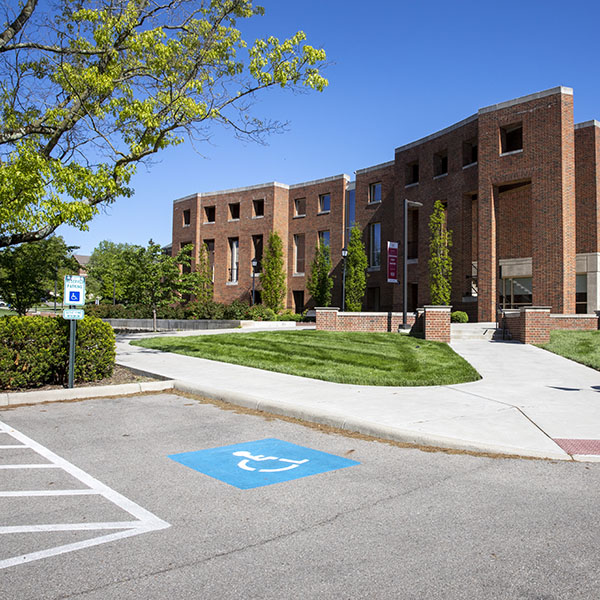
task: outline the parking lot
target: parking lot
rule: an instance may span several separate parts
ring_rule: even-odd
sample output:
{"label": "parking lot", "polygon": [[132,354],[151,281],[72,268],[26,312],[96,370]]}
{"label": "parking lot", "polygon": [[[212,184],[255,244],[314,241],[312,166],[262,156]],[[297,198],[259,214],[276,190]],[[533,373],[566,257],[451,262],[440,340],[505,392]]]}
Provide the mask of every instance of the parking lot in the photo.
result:
{"label": "parking lot", "polygon": [[173,393],[33,406],[0,411],[0,597],[9,599],[60,598],[319,598],[594,598],[600,596],[599,557],[600,511],[597,500],[600,466],[549,461],[497,459],[439,452],[430,453],[301,426],[296,423],[224,408]]}

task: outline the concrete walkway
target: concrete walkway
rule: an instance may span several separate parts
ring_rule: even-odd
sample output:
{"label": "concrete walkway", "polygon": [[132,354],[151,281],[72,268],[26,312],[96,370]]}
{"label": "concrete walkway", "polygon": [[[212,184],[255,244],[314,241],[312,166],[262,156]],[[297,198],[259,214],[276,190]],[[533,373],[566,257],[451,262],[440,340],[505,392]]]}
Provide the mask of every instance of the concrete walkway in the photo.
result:
{"label": "concrete walkway", "polygon": [[398,388],[337,384],[130,346],[129,341],[149,334],[118,336],[117,345],[117,362],[122,365],[177,380],[177,388],[211,398],[398,441],[449,448],[557,459],[600,460],[600,373],[596,371],[534,347],[515,343],[465,340],[453,343],[452,347],[478,370],[484,379],[471,383],[447,386]]}

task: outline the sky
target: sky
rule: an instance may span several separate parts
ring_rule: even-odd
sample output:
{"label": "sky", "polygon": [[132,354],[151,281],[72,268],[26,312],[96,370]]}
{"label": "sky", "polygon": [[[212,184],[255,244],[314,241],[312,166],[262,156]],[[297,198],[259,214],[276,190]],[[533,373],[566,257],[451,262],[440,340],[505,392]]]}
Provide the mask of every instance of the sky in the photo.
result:
{"label": "sky", "polygon": [[328,86],[324,92],[298,93],[269,90],[257,97],[253,115],[289,123],[285,132],[268,137],[265,145],[240,141],[229,130],[213,129],[211,141],[194,147],[188,142],[161,153],[150,167],[141,166],[133,179],[134,197],[119,199],[91,221],[87,233],[63,225],[57,232],[81,254],[90,254],[101,240],[145,245],[150,238],[163,246],[171,242],[173,200],[195,193],[214,191],[275,181],[290,184],[346,173],[352,177],[355,170],[393,160],[395,148],[424,137],[474,114],[480,108],[561,85],[574,88],[575,123],[600,118],[600,81],[598,64],[600,37],[597,33],[600,4],[592,0],[517,0],[409,0],[262,0],[266,15],[237,23],[248,43],[271,34],[283,39],[302,29],[307,35],[307,43],[326,49]]}

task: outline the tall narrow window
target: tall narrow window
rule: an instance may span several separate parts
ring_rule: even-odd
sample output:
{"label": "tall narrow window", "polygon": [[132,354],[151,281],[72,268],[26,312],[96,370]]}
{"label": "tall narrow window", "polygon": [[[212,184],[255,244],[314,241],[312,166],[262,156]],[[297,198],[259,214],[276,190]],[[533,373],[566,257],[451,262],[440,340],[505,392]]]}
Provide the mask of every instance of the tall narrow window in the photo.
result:
{"label": "tall narrow window", "polygon": [[215,253],[215,242],[213,238],[209,240],[204,240],[204,242],[208,256],[209,267],[211,274],[211,278],[214,282],[214,275]]}
{"label": "tall narrow window", "polygon": [[408,209],[408,228],[407,251],[407,260],[418,258],[419,220],[419,211],[414,209]]}
{"label": "tall narrow window", "polygon": [[355,222],[355,189],[351,189],[347,191],[346,202],[346,229],[345,244],[347,245],[349,241],[350,237],[350,233],[351,229]]}
{"label": "tall narrow window", "polygon": [[190,209],[187,209],[183,211],[183,227],[189,227],[191,223],[191,213]]}
{"label": "tall narrow window", "polygon": [[381,223],[371,223],[369,226],[369,267],[380,267],[381,247]]}
{"label": "tall narrow window", "polygon": [[434,177],[437,177],[448,174],[448,156],[447,151],[443,151],[435,154],[433,158]]}
{"label": "tall narrow window", "polygon": [[255,273],[259,273],[262,272],[263,245],[263,235],[252,235],[253,252],[253,256],[258,262]]}
{"label": "tall narrow window", "polygon": [[215,206],[205,206],[204,209],[205,216],[204,223],[214,223],[215,221],[215,216],[216,210]]}
{"label": "tall narrow window", "polygon": [[328,192],[327,194],[323,194],[319,196],[319,212],[321,213],[330,211],[330,195]]}
{"label": "tall narrow window", "polygon": [[330,231],[326,230],[328,231],[319,231],[318,234],[319,247],[325,246],[329,247],[330,243]]}
{"label": "tall narrow window", "polygon": [[467,166],[478,162],[478,142],[476,138],[470,140],[463,143],[463,166]]}
{"label": "tall narrow window", "polygon": [[256,199],[258,200],[253,200],[253,217],[255,218],[259,218],[264,216],[264,199]]}
{"label": "tall narrow window", "polygon": [[406,167],[406,185],[411,185],[415,184],[419,182],[419,165],[418,161],[414,161],[407,164]]}
{"label": "tall narrow window", "polygon": [[237,203],[230,203],[229,206],[229,220],[239,220],[240,216],[240,204],[239,202]]}
{"label": "tall narrow window", "polygon": [[377,182],[369,184],[369,200],[368,198],[369,203],[377,203],[381,202],[382,198],[382,186],[381,182]]}
{"label": "tall narrow window", "polygon": [[295,234],[294,237],[294,274],[304,274],[305,264],[305,234]]}
{"label": "tall narrow window", "polygon": [[294,216],[301,217],[305,216],[306,214],[306,199],[304,198],[298,198],[294,200]]}
{"label": "tall narrow window", "polygon": [[583,314],[587,313],[587,274],[576,274],[576,313]]}
{"label": "tall narrow window", "polygon": [[229,238],[229,282],[234,283],[238,282],[239,254],[239,238]]}
{"label": "tall narrow window", "polygon": [[518,151],[523,149],[523,132],[522,123],[518,123],[500,129],[501,145],[501,153],[503,154]]}

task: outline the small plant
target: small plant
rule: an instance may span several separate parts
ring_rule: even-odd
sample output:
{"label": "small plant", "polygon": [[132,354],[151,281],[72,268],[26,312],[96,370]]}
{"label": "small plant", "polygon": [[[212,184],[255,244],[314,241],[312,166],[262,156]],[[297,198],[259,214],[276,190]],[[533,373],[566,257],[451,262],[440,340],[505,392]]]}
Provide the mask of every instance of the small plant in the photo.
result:
{"label": "small plant", "polygon": [[302,320],[303,315],[296,313],[289,309],[287,309],[281,313],[277,316],[277,320],[282,321],[294,321],[298,322]]}
{"label": "small plant", "polygon": [[453,311],[451,314],[451,322],[458,323],[467,323],[469,319],[467,313],[463,311]]}

